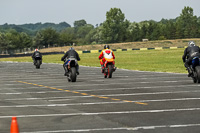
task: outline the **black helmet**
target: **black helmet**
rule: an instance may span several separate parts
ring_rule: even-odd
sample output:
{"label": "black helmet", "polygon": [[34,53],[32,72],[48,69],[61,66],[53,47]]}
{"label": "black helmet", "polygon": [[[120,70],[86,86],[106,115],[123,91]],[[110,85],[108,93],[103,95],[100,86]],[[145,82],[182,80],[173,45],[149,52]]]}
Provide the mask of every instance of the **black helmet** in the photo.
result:
{"label": "black helmet", "polygon": [[189,41],[188,46],[190,47],[195,46],[195,45],[194,41]]}
{"label": "black helmet", "polygon": [[104,48],[105,49],[110,49],[109,45],[105,45]]}

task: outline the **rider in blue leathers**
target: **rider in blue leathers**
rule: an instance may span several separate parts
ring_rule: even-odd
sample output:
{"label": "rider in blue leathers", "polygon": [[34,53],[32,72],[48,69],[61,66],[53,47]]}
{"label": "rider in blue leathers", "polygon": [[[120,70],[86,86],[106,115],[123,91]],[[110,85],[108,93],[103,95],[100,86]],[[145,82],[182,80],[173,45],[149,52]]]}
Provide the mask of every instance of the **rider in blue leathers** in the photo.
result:
{"label": "rider in blue leathers", "polygon": [[[66,57],[67,59],[72,58],[74,58],[78,60],[76,61],[80,61],[80,59],[79,54],[74,50],[75,49],[71,47],[65,54],[61,59],[61,61],[65,61]],[[64,70],[65,70],[65,74],[63,75],[67,76],[68,72],[69,71],[65,68],[65,64],[63,64]],[[78,76],[79,74],[79,65],[77,65],[76,69],[77,71]]]}
{"label": "rider in blue leathers", "polygon": [[200,57],[200,49],[198,45],[197,47],[193,41],[191,41],[188,43],[188,47],[185,49],[184,54],[182,57],[183,62],[185,63],[185,67],[187,68],[189,75],[188,73],[188,77],[190,77],[192,73],[192,71],[190,67],[191,63],[192,63],[192,59],[195,57]]}

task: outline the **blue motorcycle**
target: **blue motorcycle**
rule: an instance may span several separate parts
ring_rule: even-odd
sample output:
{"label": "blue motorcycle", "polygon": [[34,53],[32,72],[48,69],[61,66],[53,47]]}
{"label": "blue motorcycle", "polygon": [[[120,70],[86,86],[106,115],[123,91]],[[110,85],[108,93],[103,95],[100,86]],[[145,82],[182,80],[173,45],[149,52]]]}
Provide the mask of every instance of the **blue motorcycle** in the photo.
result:
{"label": "blue motorcycle", "polygon": [[64,65],[66,71],[67,69],[68,73],[66,76],[68,77],[68,81],[71,82],[76,82],[77,74],[77,70],[78,64],[76,59],[74,58],[68,58],[70,59],[66,59]]}
{"label": "blue motorcycle", "polygon": [[191,77],[192,77],[194,83],[200,83],[200,58],[198,57],[194,57],[192,60],[191,68],[193,73],[192,73]]}

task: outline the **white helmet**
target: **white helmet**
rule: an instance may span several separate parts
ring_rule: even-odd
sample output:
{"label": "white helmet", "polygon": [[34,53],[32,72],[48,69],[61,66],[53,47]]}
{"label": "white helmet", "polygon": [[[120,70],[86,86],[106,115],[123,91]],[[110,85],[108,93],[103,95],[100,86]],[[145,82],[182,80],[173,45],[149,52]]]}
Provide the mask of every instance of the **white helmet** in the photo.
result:
{"label": "white helmet", "polygon": [[35,51],[40,51],[37,49],[35,49]]}
{"label": "white helmet", "polygon": [[195,45],[194,41],[189,41],[188,46],[193,47],[191,46],[195,46]]}

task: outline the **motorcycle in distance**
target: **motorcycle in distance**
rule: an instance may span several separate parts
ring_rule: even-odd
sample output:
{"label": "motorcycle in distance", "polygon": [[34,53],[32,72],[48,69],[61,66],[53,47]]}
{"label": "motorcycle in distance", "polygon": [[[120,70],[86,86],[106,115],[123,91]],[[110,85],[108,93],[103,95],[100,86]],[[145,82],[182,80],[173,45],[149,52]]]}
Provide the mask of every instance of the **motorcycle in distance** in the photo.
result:
{"label": "motorcycle in distance", "polygon": [[69,82],[76,82],[77,74],[77,69],[76,69],[78,64],[77,60],[74,58],[68,58],[70,59],[66,59],[64,65],[65,69],[68,70],[68,74],[66,75],[68,79]]}
{"label": "motorcycle in distance", "polygon": [[40,69],[40,65],[42,64],[42,60],[40,56],[36,56],[35,59],[34,65],[36,66],[36,69]]}
{"label": "motorcycle in distance", "polygon": [[192,68],[192,73],[191,77],[192,77],[194,83],[200,83],[200,58],[199,57],[195,57],[192,59],[191,70]]}
{"label": "motorcycle in distance", "polygon": [[106,59],[104,66],[104,71],[103,69],[104,74],[104,78],[108,78],[106,77],[111,78],[112,78],[112,73],[115,72],[116,68],[115,66],[114,68],[114,59]]}

